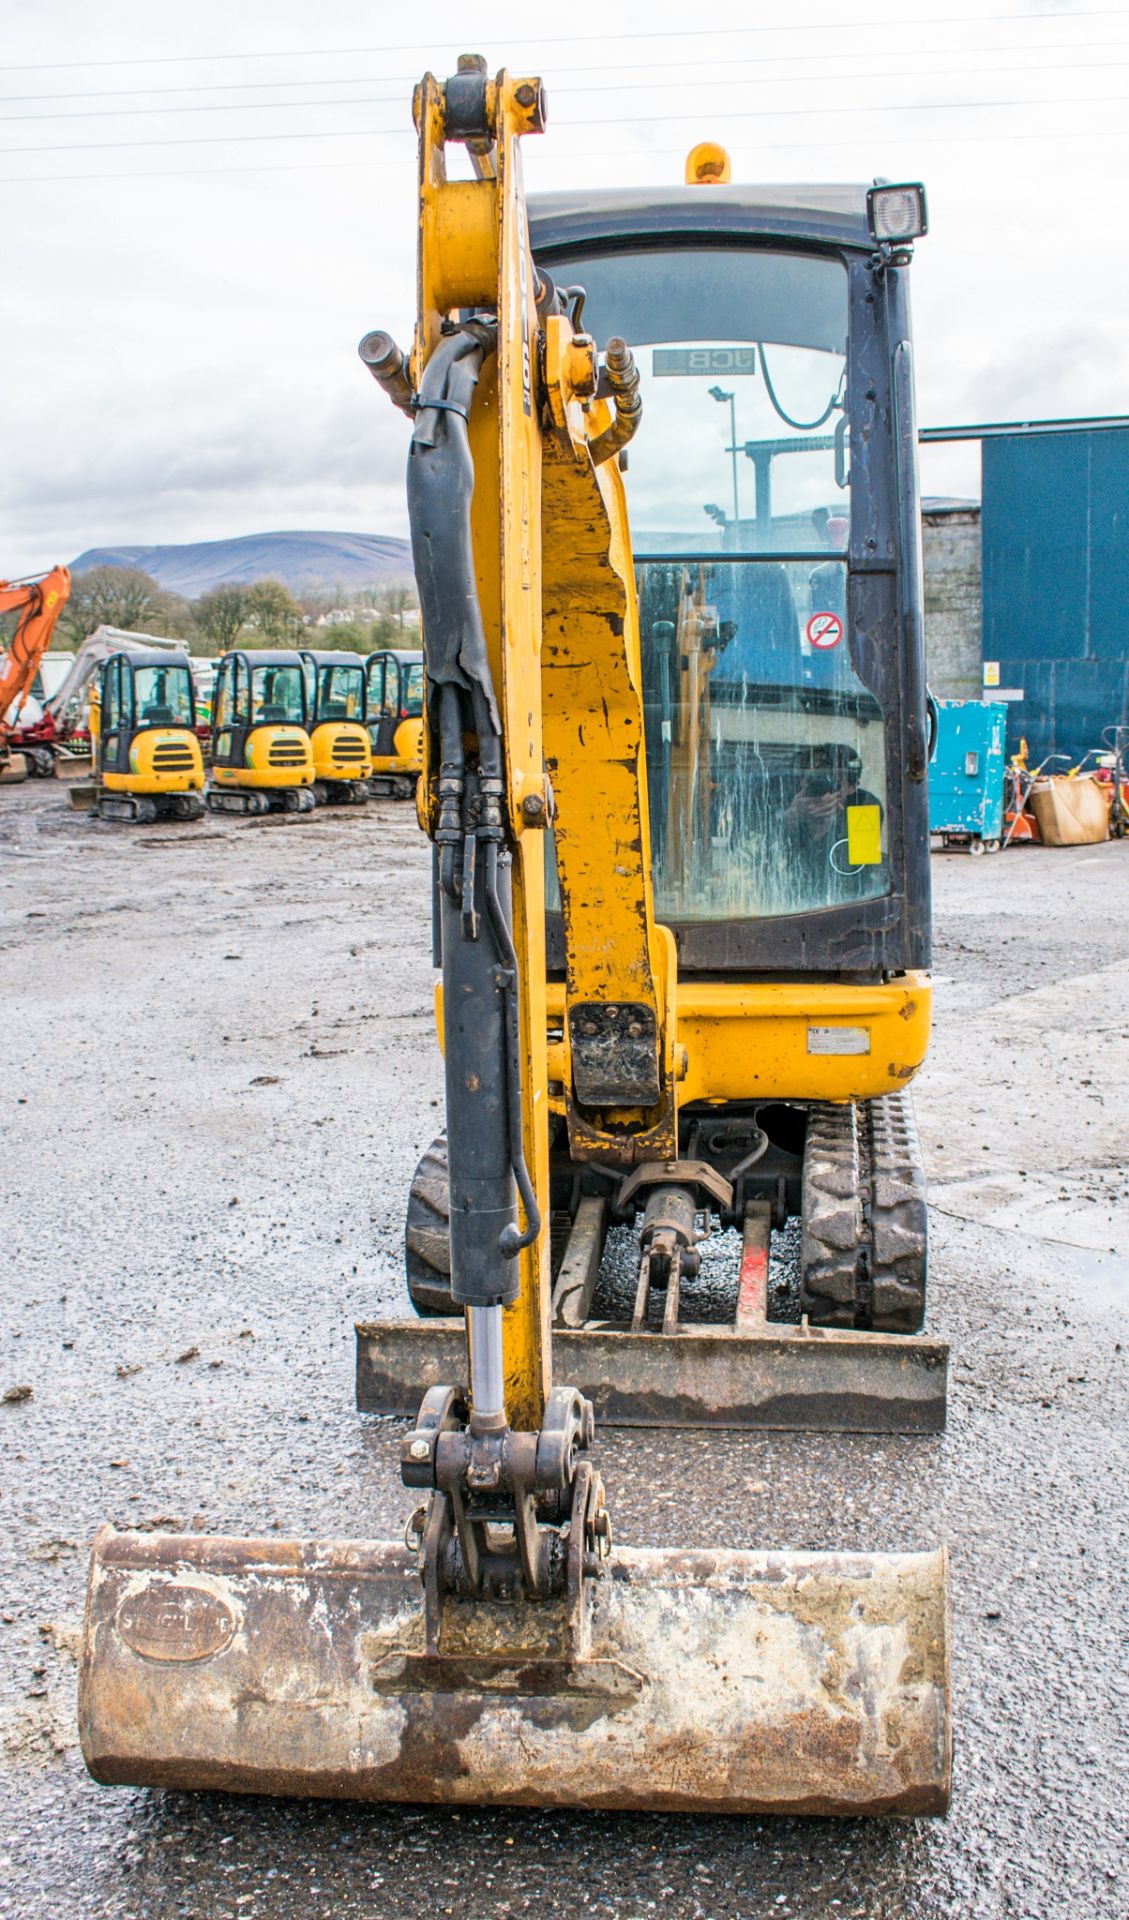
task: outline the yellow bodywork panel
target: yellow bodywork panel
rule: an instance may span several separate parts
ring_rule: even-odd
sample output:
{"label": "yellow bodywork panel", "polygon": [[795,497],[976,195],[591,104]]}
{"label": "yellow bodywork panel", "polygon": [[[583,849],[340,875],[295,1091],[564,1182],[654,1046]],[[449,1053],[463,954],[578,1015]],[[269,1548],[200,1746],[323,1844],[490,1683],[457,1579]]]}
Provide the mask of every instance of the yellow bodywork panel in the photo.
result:
{"label": "yellow bodywork panel", "polygon": [[281,724],[254,727],[246,742],[243,767],[212,764],[211,779],[218,786],[246,789],[279,789],[312,785],[315,776],[313,754],[309,736],[304,728],[294,725]]}
{"label": "yellow bodywork panel", "polygon": [[401,773],[418,774],[422,766],[423,740],[423,719],[413,717],[402,720],[396,727],[393,740],[394,752],[390,755],[372,754],[372,772],[377,773]]}
{"label": "yellow bodywork panel", "polygon": [[326,721],[314,727],[310,737],[315,775],[318,780],[342,782],[369,778],[373,770],[370,738],[365,727],[359,722]]}
{"label": "yellow bodywork panel", "polygon": [[[821,982],[787,983],[683,979],[677,987],[677,1034],[679,1050],[685,1049],[685,1075],[678,1088],[680,1104],[706,1100],[786,1099],[840,1102],[878,1097],[907,1083],[926,1057],[931,1021],[931,987],[928,973],[910,972],[893,980],[866,986]],[[554,1088],[568,1085],[567,1035],[549,1045],[549,1069]],[[564,989],[556,981],[548,989],[549,1026],[558,1033],[563,1025]],[[563,1111],[563,1096],[554,1092],[553,1109]]]}
{"label": "yellow bodywork panel", "polygon": [[[677,986],[679,1051],[686,1050],[678,1090],[680,1103],[768,1099],[842,1102],[879,1097],[907,1083],[925,1059],[931,1026],[931,983],[926,972],[909,972],[891,981],[868,986],[820,982],[791,983],[683,979]],[[565,994],[563,982],[551,981],[547,987],[548,1063],[552,1111],[563,1115],[570,1072],[567,1038],[562,1037]],[[435,1019],[440,1048],[443,1044],[443,991],[435,985]]]}
{"label": "yellow bodywork panel", "polygon": [[129,746],[130,771],[125,773],[112,769],[102,775],[106,790],[144,795],[193,792],[204,787],[204,768],[200,741],[188,728],[146,728],[137,733]]}

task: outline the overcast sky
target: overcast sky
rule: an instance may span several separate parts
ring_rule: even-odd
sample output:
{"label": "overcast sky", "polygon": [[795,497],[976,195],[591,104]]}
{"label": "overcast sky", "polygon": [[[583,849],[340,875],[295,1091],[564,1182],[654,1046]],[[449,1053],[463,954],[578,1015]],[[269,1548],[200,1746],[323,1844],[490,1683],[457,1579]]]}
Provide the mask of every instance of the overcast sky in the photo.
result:
{"label": "overcast sky", "polygon": [[[179,542],[291,527],[405,533],[402,475],[406,430],[355,359],[361,333],[385,325],[407,344],[413,308],[415,139],[410,120],[411,83],[427,66],[443,77],[468,43],[494,66],[542,74],[549,92],[549,132],[524,144],[528,187],[679,181],[689,145],[712,136],[729,146],[737,181],[924,179],[932,225],[913,266],[920,420],[932,424],[1129,411],[1129,150],[1129,9],[1024,0],[796,0],[792,8],[715,0],[709,8],[603,0],[571,38],[529,37],[529,5],[403,7],[358,0],[197,1],[191,9],[156,9],[149,0],[7,0],[0,46],[4,63],[0,210],[6,263],[0,295],[4,457],[0,463],[0,574],[18,575],[100,544]],[[931,450],[923,478],[929,492],[977,492],[976,449]],[[405,44],[424,19],[427,39]]]}

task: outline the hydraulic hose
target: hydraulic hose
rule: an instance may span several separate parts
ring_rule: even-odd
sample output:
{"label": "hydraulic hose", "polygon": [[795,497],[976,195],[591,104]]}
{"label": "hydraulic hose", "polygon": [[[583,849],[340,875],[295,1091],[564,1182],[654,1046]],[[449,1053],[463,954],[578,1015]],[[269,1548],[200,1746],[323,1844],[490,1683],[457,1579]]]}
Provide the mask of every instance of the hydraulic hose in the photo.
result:
{"label": "hydraulic hose", "polygon": [[[542,1221],[524,1152],[517,956],[500,884],[499,857],[506,840],[504,751],[501,722],[476,586],[470,515],[475,476],[466,420],[483,359],[496,348],[496,326],[491,320],[472,319],[440,340],[424,372],[417,397],[407,479],[412,545],[420,597],[429,710],[439,737],[437,849],[446,1036],[451,1214],[452,1292],[457,1303],[482,1310],[513,1301],[518,1291],[516,1255],[538,1238]],[[523,1231],[514,1217],[514,1186],[527,1216]],[[470,734],[476,743],[469,762],[464,740]]]}
{"label": "hydraulic hose", "polygon": [[636,432],[642,416],[642,403],[639,374],[632,352],[621,337],[613,337],[607,344],[604,369],[608,396],[615,401],[615,416],[611,424],[590,443],[589,451],[594,465],[599,465],[627,445]]}
{"label": "hydraulic hose", "polygon": [[497,846],[489,843],[486,850],[485,892],[488,912],[495,938],[506,962],[508,977],[504,987],[506,1022],[507,1117],[511,1166],[527,1218],[524,1233],[513,1222],[504,1228],[499,1239],[499,1249],[504,1257],[511,1258],[535,1242],[541,1230],[541,1215],[525,1158],[521,1119],[522,1079],[517,991],[518,961],[507,916],[499,896],[497,874]]}

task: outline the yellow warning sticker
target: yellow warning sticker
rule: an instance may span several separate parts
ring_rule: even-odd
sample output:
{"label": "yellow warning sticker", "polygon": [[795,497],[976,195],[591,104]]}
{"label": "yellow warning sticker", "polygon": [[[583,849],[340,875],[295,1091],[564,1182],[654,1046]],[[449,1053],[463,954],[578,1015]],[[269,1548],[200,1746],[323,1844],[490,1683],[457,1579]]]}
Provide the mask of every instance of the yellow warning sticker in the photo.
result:
{"label": "yellow warning sticker", "polygon": [[848,805],[846,810],[848,841],[848,861],[853,867],[880,864],[882,859],[881,842],[881,808],[875,804]]}

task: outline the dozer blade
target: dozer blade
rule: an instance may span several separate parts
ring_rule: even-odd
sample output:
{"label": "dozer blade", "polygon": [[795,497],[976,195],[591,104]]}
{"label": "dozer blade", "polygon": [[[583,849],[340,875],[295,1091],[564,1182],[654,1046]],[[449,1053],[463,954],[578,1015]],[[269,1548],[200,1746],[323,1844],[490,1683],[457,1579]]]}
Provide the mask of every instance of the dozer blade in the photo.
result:
{"label": "dozer blade", "polygon": [[87,1767],[103,1783],[375,1800],[720,1812],[860,1815],[944,1813],[950,1773],[948,1596],[944,1551],[911,1555],[621,1550],[587,1587],[584,1657],[572,1655],[562,1603],[445,1602],[438,1655],[425,1649],[420,1577],[405,1547],[365,1542],[296,1542],[119,1533],[105,1526],[95,1540],[80,1673],[80,1731]]}
{"label": "dozer blade", "polygon": [[[772,1324],[750,1333],[726,1326],[682,1325],[671,1335],[591,1322],[579,1329],[555,1328],[553,1335],[554,1375],[573,1382],[593,1404],[598,1426],[927,1433],[943,1431],[946,1421],[948,1344],[930,1338]],[[413,1418],[423,1394],[436,1383],[462,1380],[466,1370],[464,1322],[432,1318],[356,1325],[356,1404],[362,1412]]]}

